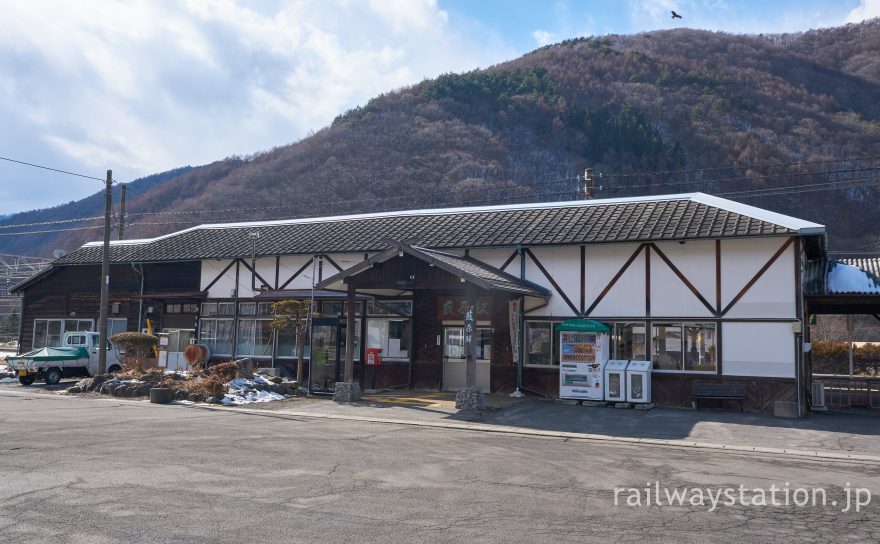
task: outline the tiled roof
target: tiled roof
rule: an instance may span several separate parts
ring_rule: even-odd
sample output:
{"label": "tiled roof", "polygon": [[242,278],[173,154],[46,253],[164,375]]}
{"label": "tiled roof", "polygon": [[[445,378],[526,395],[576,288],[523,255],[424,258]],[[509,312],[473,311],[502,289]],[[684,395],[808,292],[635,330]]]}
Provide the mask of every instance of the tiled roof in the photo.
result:
{"label": "tiled roof", "polygon": [[491,266],[467,257],[463,257],[439,251],[413,246],[398,241],[388,240],[389,248],[350,268],[320,282],[317,288],[341,289],[343,280],[348,277],[356,275],[369,269],[377,262],[385,262],[398,256],[399,252],[403,252],[475,284],[485,289],[538,297],[546,297],[551,293],[544,287],[516,277]]}
{"label": "tiled roof", "polygon": [[[257,255],[311,254],[379,251],[385,249],[387,239],[406,240],[409,244],[435,249],[653,241],[824,233],[824,226],[700,193],[659,196],[552,203],[413,211],[249,223],[204,225],[148,240],[115,241],[111,245],[111,262],[152,262],[244,257],[251,255],[253,246],[249,233],[258,229]],[[86,245],[57,260],[55,264],[100,263],[102,250],[99,241]]]}

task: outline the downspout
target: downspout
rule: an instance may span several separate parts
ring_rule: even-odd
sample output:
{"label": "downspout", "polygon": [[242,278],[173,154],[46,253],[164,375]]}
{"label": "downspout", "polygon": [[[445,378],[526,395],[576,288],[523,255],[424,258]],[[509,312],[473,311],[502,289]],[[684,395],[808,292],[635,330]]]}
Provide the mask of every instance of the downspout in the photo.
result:
{"label": "downspout", "polygon": [[[519,302],[518,309],[519,309],[517,318],[519,322],[517,338],[510,340],[517,342],[518,349],[518,353],[516,373],[516,389],[510,396],[514,398],[521,398],[525,396],[522,390],[522,372],[524,356],[524,307],[525,297],[521,297]],[[520,262],[520,279],[525,280],[526,271],[524,250],[522,246],[518,246],[517,251]]]}
{"label": "downspout", "polygon": [[138,316],[137,333],[143,330],[142,322],[143,318],[143,303],[144,281],[144,276],[142,264],[138,264],[136,268],[134,263],[130,263],[130,265],[134,271],[138,274],[140,278],[139,295],[139,307]]}

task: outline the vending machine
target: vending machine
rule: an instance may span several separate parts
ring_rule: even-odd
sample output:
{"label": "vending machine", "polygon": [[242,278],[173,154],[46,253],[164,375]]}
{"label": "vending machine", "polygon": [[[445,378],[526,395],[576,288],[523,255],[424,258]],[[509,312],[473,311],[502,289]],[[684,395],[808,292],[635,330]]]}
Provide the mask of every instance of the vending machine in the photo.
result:
{"label": "vending machine", "polygon": [[604,400],[604,369],[609,353],[609,342],[608,328],[599,322],[588,320],[570,320],[557,325],[556,331],[559,335],[560,399]]}

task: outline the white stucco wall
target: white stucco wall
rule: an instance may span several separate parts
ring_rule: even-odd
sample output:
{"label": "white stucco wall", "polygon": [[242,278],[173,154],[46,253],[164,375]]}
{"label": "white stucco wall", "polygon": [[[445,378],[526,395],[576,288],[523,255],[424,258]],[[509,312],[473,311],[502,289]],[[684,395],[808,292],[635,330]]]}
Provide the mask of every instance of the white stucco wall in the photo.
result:
{"label": "white stucco wall", "polygon": [[[712,313],[674,272],[656,252],[651,250],[651,312],[653,316],[672,317],[712,317]],[[673,243],[657,243],[657,247],[687,279],[713,308],[716,302],[715,241],[691,241],[684,244]]]}
{"label": "white stucco wall", "polygon": [[[645,301],[645,255],[642,250],[623,274],[591,313],[592,316],[611,317],[644,316],[646,312]],[[611,244],[605,245],[588,246],[586,252],[585,295],[585,305],[588,309],[595,301],[603,290],[638,248],[639,244]]]}
{"label": "white stucco wall", "polygon": [[722,375],[795,378],[795,341],[791,323],[724,322],[722,326],[723,337],[722,352]]}
{"label": "white stucco wall", "polygon": [[[731,318],[796,318],[795,261],[794,244],[791,244],[786,250],[733,307],[725,316]],[[722,240],[721,274],[722,278],[722,308],[726,307],[729,303],[787,240],[786,238],[767,238],[763,239],[733,240]]]}

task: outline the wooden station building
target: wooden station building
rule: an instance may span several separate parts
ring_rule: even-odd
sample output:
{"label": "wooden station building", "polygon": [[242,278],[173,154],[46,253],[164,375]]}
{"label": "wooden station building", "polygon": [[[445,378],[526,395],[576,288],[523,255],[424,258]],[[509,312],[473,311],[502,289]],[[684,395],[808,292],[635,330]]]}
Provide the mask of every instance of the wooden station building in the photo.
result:
{"label": "wooden station building", "polygon": [[[364,388],[402,387],[452,390],[464,386],[463,310],[473,301],[477,312],[477,382],[485,391],[512,392],[520,364],[523,390],[552,397],[558,394],[559,347],[553,324],[577,317],[602,321],[612,332],[611,358],[652,360],[653,398],[660,405],[689,405],[693,381],[748,382],[748,409],[770,411],[777,399],[807,405],[803,269],[826,258],[825,226],[700,193],[645,197],[396,212],[246,223],[202,225],[152,239],[116,241],[111,243],[110,331],[142,330],[149,319],[155,330],[182,330],[210,348],[214,361],[247,356],[290,375],[297,364],[294,332],[271,333],[272,301],[288,299],[314,299],[316,315],[306,350],[312,392],[329,392],[342,375],[350,288],[354,299],[354,374]],[[90,243],[53,262],[51,267],[14,288],[23,298],[21,349],[56,343],[66,330],[95,327],[99,302],[101,242]],[[368,348],[382,349],[382,366],[364,365]]]}

